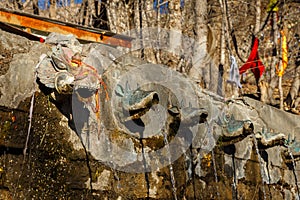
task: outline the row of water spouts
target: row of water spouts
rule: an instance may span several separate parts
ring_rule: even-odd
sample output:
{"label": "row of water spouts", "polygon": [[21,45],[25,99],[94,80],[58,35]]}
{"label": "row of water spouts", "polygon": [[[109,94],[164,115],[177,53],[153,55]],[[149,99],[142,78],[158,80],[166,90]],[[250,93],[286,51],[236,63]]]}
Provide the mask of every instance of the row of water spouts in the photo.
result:
{"label": "row of water spouts", "polygon": [[[264,179],[265,175],[264,168],[264,164],[259,152],[258,142],[254,133],[252,133],[252,136],[256,153],[258,157],[258,161],[260,166],[260,174],[262,182],[262,187],[263,199],[266,199],[266,193],[264,185]],[[293,172],[297,189],[297,195],[296,199],[300,199],[300,197],[298,185],[297,176],[295,172],[296,167],[296,163],[292,152],[290,148],[288,147],[287,149],[292,161],[293,167]],[[232,182],[233,199],[235,196],[236,200],[238,198],[237,193],[237,185],[236,174],[235,176],[236,171],[235,167],[234,158],[232,159],[233,165],[233,184]],[[218,181],[218,176],[216,168],[216,162],[214,152],[214,150],[211,151],[213,168],[216,184]],[[212,137],[212,126],[214,122],[212,119],[210,123],[206,122],[207,128],[207,135],[208,137]],[[218,188],[216,188],[218,190],[216,191],[218,198],[220,194],[219,193]]]}
{"label": "row of water spouts", "polygon": [[[174,175],[174,171],[172,163],[167,132],[163,131],[162,132],[164,144],[166,148],[168,160],[168,164],[170,176],[170,180],[172,187],[173,199],[178,199],[177,194],[176,180]],[[264,164],[259,152],[259,148],[255,133],[252,133],[252,136],[256,153],[258,157],[258,160],[260,168],[260,174],[262,182],[262,187],[263,199],[267,199],[266,191],[264,185],[265,184],[264,177],[265,177]],[[235,167],[234,154],[232,159],[233,165],[233,179],[232,184],[233,198],[238,199],[236,171]],[[215,178],[215,182],[218,183],[218,176],[217,172],[215,155],[214,150],[211,150],[212,162],[213,169]],[[213,133],[212,128],[213,130],[213,124],[215,123],[216,119],[212,119],[210,122],[206,122],[207,130],[206,135],[207,133],[207,137],[212,137]],[[292,153],[290,149],[288,148],[289,153],[292,160],[293,166],[293,170],[295,170],[296,165],[295,160]],[[216,187],[216,192],[218,197],[220,197],[219,189],[217,188]],[[295,178],[296,182],[296,186],[297,184],[297,178],[295,172],[294,173]],[[299,191],[297,186],[298,194],[299,197]],[[119,179],[118,177],[118,181],[119,183]],[[147,168],[146,165],[145,168]]]}

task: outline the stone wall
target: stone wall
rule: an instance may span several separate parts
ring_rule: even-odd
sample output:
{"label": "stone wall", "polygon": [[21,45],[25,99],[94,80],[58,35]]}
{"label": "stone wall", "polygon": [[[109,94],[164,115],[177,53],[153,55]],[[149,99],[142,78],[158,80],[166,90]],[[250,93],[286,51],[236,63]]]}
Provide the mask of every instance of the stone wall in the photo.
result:
{"label": "stone wall", "polygon": [[[122,145],[124,149],[130,149],[140,155],[146,150],[154,149],[163,146],[162,140],[151,137],[140,140],[124,134],[118,124],[114,124],[103,95],[101,110],[106,111],[101,113],[101,119],[111,125],[98,135],[93,135],[89,138],[84,137],[85,132],[78,132],[71,120],[68,111],[71,96],[65,95],[60,96],[55,101],[51,95],[52,90],[36,83],[34,71],[40,55],[50,50],[49,45],[29,41],[23,38],[0,31],[0,47],[12,54],[3,54],[0,60],[2,70],[3,62],[7,55],[11,55],[9,66],[0,76],[0,150],[0,199],[176,199],[298,199],[299,195],[298,180],[300,173],[299,162],[295,160],[295,165],[283,155],[287,148],[281,143],[267,147],[263,146],[259,141],[256,149],[256,140],[253,134],[243,134],[233,140],[224,137],[224,132],[230,125],[215,123],[225,111],[233,115],[236,120],[250,120],[254,127],[252,133],[256,133],[266,127],[275,133],[282,133],[286,136],[295,135],[298,140],[300,117],[277,109],[248,98],[243,100],[227,101],[217,95],[201,89],[194,85],[199,105],[208,112],[207,122],[196,125],[197,131],[192,143],[172,165],[167,165],[160,168],[142,173],[124,172],[116,166],[109,164],[109,159],[112,155],[116,164],[118,159],[124,161],[126,154],[117,154],[120,147],[110,146],[111,141]],[[35,95],[31,130],[28,143],[28,149],[24,158],[23,152],[26,142],[31,95]],[[103,78],[108,87],[109,95],[113,93],[112,71],[104,73]],[[122,62],[130,63],[131,70],[142,62],[137,59],[129,59],[123,58]],[[104,134],[110,141],[97,143]],[[91,146],[87,146],[89,140],[95,143],[94,150]],[[151,159],[138,157],[132,159]],[[128,166],[132,163],[128,158]],[[110,49],[99,46],[100,49]],[[188,129],[184,129],[187,135]]]}

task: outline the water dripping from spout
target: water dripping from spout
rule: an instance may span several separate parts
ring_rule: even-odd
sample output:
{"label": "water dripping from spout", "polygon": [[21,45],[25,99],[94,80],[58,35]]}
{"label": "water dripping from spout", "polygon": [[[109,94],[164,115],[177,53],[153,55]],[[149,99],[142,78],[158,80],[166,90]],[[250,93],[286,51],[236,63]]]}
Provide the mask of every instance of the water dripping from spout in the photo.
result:
{"label": "water dripping from spout", "polygon": [[258,158],[259,163],[260,167],[260,171],[262,183],[262,188],[264,200],[266,199],[266,192],[264,186],[264,174],[263,165],[259,152],[257,140],[254,134],[253,133],[253,138],[254,144]]}
{"label": "water dripping from spout", "polygon": [[[214,150],[212,150],[212,159],[214,172],[215,180],[216,185],[218,183],[218,179],[216,167],[216,162],[214,152]],[[219,193],[218,186],[216,186],[217,188],[217,196],[219,199],[220,194]]]}
{"label": "water dripping from spout", "polygon": [[[212,157],[213,167],[215,179],[215,183],[217,184],[218,183],[218,179],[216,167],[216,162],[215,158],[214,151],[213,147],[208,147],[213,149],[211,151]],[[212,133],[212,129],[214,121],[214,119],[213,119],[209,122],[207,122],[205,123],[207,127],[207,136],[208,138],[212,138],[213,137]],[[217,195],[218,199],[220,195],[218,188],[218,185],[216,189]]]}
{"label": "water dripping from spout", "polygon": [[291,148],[288,148],[288,152],[292,160],[293,168],[293,173],[295,178],[295,182],[297,190],[298,199],[300,199],[299,189],[298,185],[298,181],[297,176],[295,171],[296,167],[296,165],[294,157],[290,149]]}
{"label": "water dripping from spout", "polygon": [[171,160],[171,156],[169,146],[168,138],[167,137],[167,133],[166,135],[165,131],[162,131],[164,137],[164,141],[167,152],[169,168],[171,181],[173,194],[175,200],[179,199],[177,198],[177,194],[176,191],[177,193],[176,183],[175,179],[174,172]]}

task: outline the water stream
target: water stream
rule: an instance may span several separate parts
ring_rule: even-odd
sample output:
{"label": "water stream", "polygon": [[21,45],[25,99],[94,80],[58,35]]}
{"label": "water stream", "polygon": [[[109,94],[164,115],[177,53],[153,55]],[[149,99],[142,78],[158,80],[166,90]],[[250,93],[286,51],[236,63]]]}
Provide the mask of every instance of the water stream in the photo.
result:
{"label": "water stream", "polygon": [[212,151],[212,158],[214,173],[215,177],[215,181],[217,184],[218,180],[216,167],[216,163],[215,158],[214,151]]}
{"label": "water stream", "polygon": [[175,178],[174,176],[173,165],[172,167],[171,156],[169,147],[169,143],[168,140],[167,135],[164,130],[162,132],[164,137],[164,141],[167,152],[169,167],[171,181],[173,194],[175,200],[178,200],[177,195],[176,191],[177,191]]}
{"label": "water stream", "polygon": [[264,174],[263,165],[259,152],[257,140],[254,133],[253,135],[252,133],[254,144],[258,158],[259,163],[260,167],[261,176],[262,184],[262,188],[264,199],[266,199],[266,193],[264,185]]}
{"label": "water stream", "polygon": [[[177,200],[177,191],[175,178],[174,173],[172,162],[170,148],[168,138],[168,136],[165,129],[163,128],[162,127],[161,132],[163,136],[165,148],[167,152],[166,151],[167,159],[169,160],[167,160],[169,168],[170,176],[172,187],[173,196],[175,200]],[[161,122],[165,122],[165,118],[164,120],[163,115],[158,115],[158,120]],[[165,109],[161,107],[155,107],[155,109],[159,114],[161,108],[163,110]]]}
{"label": "water stream", "polygon": [[[212,161],[213,167],[215,179],[215,183],[217,184],[218,182],[218,178],[216,166],[216,162],[214,152],[214,148],[211,146],[206,148],[208,148],[209,151],[211,147]],[[207,133],[206,137],[211,138],[213,138],[212,132],[212,128],[214,123],[216,119],[213,119],[209,122],[207,122],[205,123],[207,127]],[[217,197],[219,197],[220,196],[218,188],[218,186],[216,187]],[[212,145],[214,144],[209,144]]]}
{"label": "water stream", "polygon": [[293,168],[293,172],[295,180],[295,182],[297,190],[298,199],[300,199],[299,189],[298,185],[298,181],[297,176],[295,171],[296,169],[296,165],[293,154],[292,153],[288,147],[288,151],[290,156],[292,160]]}
{"label": "water stream", "polygon": [[117,170],[116,171],[115,167],[113,167],[113,171],[114,175],[113,175],[115,180],[117,181],[117,190],[118,192],[121,188],[120,180]]}
{"label": "water stream", "polygon": [[[217,185],[218,181],[218,178],[216,166],[216,162],[214,152],[214,150],[210,151],[212,152],[212,158],[214,173],[215,178],[215,182]],[[218,199],[220,195],[219,193],[218,186],[216,185],[217,194]]]}
{"label": "water stream", "polygon": [[[117,192],[121,189],[120,178],[119,178],[117,170],[115,165],[117,165],[112,161],[110,161],[109,164],[110,168],[113,173],[113,177],[114,181],[117,181],[117,187],[116,185]],[[105,136],[105,141],[107,145],[107,152],[110,156],[110,159],[112,159],[112,144],[108,138],[106,137]]]}
{"label": "water stream", "polygon": [[236,174],[235,158],[235,154],[234,153],[230,156],[232,156],[232,162],[233,174],[232,189],[232,199],[238,199],[237,183]]}

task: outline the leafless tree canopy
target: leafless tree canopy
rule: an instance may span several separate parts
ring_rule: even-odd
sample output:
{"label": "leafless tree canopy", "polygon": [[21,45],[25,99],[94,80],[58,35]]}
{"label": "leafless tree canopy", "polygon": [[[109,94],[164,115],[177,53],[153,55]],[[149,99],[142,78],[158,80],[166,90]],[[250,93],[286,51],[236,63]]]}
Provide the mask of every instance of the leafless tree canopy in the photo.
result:
{"label": "leafless tree canopy", "polygon": [[[81,25],[109,30],[118,33],[125,33],[135,35],[131,30],[139,31],[154,26],[158,31],[151,33],[159,41],[163,41],[167,37],[171,48],[178,48],[185,52],[192,48],[191,56],[186,56],[182,52],[174,54],[153,49],[143,49],[135,54],[152,62],[165,64],[178,71],[185,73],[198,82],[203,87],[229,97],[236,94],[231,90],[237,90],[236,87],[227,88],[230,65],[229,56],[235,57],[238,67],[242,66],[246,61],[251,51],[251,42],[253,37],[257,37],[260,41],[259,50],[259,56],[266,69],[258,84],[256,83],[252,73],[248,70],[243,78],[243,91],[236,91],[240,94],[258,94],[262,101],[278,106],[277,100],[281,100],[280,107],[283,108],[283,99],[287,109],[297,106],[299,91],[294,92],[299,86],[299,43],[300,37],[299,18],[299,1],[287,0],[277,0],[275,5],[271,5],[269,0],[246,1],[242,0],[174,0],[170,1],[164,0],[84,0],[80,3],[76,3],[75,0],[18,0],[0,1],[0,6],[14,10],[20,10],[31,13]],[[288,49],[288,65],[283,77],[278,79],[276,72],[276,66],[280,68],[282,59],[282,41],[280,31],[284,32],[287,39]],[[160,29],[175,30],[180,31],[180,36],[171,33],[166,37]],[[189,44],[186,37],[195,39],[198,45],[194,43]],[[199,57],[199,52],[206,56]],[[297,88],[292,90],[290,95],[290,88]]]}

